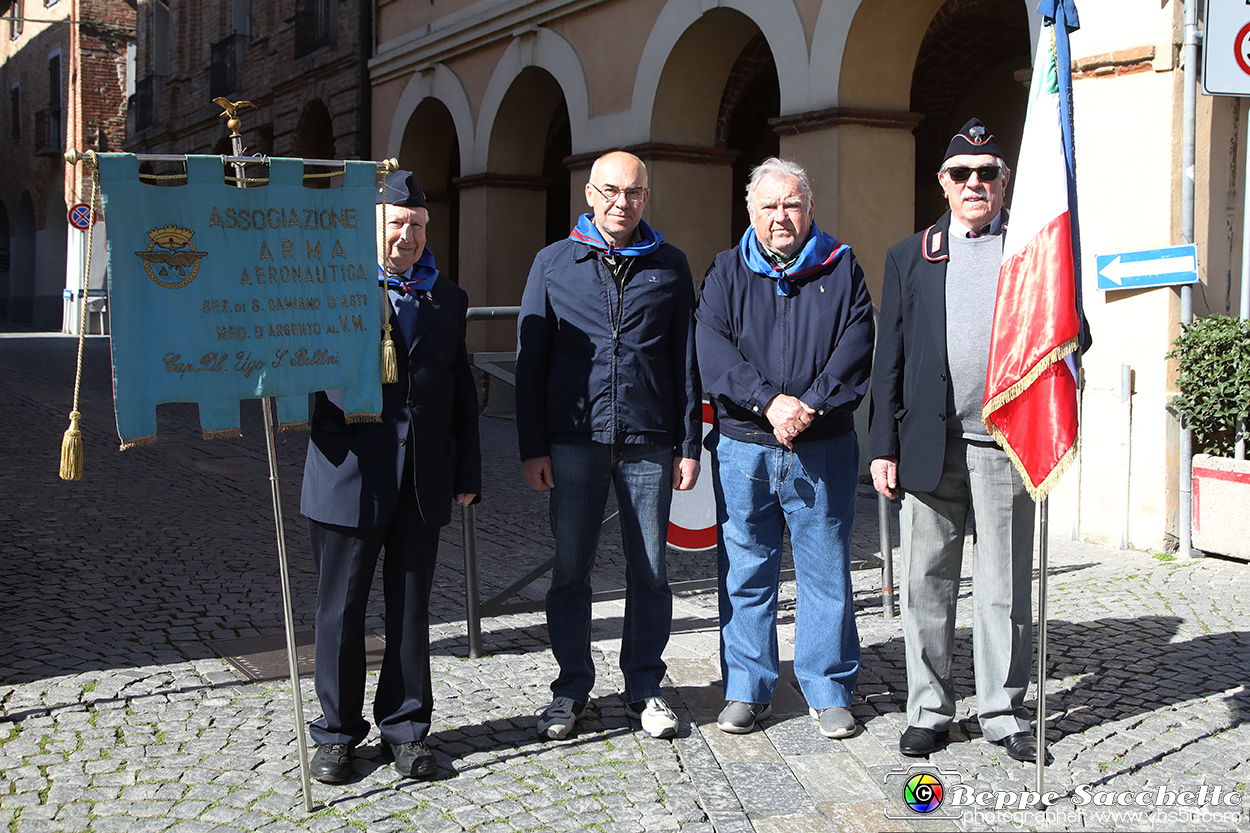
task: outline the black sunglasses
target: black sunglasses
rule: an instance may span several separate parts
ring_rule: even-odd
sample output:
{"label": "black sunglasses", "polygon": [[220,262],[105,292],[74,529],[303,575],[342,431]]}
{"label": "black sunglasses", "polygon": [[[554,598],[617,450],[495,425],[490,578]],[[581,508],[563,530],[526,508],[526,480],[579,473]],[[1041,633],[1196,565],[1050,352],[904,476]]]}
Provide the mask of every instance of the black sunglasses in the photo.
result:
{"label": "black sunglasses", "polygon": [[944,170],[952,181],[960,183],[968,181],[973,171],[977,173],[979,181],[986,182],[996,180],[1000,174],[1001,168],[997,165],[985,165],[974,168],[963,166],[953,166]]}

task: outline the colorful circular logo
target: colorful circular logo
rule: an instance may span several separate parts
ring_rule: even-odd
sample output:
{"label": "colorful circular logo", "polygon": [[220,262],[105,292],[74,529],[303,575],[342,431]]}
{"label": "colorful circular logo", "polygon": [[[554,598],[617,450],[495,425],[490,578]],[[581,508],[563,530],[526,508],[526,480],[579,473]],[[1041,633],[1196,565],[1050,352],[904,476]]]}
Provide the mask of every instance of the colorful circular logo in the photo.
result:
{"label": "colorful circular logo", "polygon": [[903,800],[911,810],[920,814],[926,814],[936,811],[941,805],[943,798],[943,785],[935,775],[928,773],[922,773],[912,776],[906,783],[903,790]]}

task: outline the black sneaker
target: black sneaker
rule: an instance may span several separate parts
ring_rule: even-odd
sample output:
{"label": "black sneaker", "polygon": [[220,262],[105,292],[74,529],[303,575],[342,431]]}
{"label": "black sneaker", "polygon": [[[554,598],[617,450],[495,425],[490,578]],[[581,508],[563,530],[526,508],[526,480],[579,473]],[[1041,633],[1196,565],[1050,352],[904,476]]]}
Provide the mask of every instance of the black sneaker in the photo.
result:
{"label": "black sneaker", "polygon": [[352,773],[352,764],[355,754],[355,748],[353,744],[331,743],[318,746],[310,762],[310,773],[312,777],[323,783],[336,784],[342,783],[348,780]]}
{"label": "black sneaker", "polygon": [[436,774],[437,770],[434,754],[425,743],[418,741],[388,745],[394,758],[394,768],[401,777],[423,779],[432,777]]}

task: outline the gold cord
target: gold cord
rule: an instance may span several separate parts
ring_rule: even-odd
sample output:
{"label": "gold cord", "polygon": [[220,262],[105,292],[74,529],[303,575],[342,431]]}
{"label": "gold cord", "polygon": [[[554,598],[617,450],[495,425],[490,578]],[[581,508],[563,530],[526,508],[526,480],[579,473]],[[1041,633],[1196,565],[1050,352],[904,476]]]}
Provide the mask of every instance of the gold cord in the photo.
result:
{"label": "gold cord", "polygon": [[63,436],[59,475],[61,479],[72,481],[81,480],[83,471],[83,444],[80,426],[81,414],[79,410],[89,291],[90,271],[95,219],[95,206],[98,184],[98,170],[95,151],[88,151],[85,155],[90,159],[88,166],[91,172],[91,195],[89,203],[89,225],[87,231],[87,254],[84,269],[84,289],[80,302],[81,306],[77,362],[72,410],[69,416],[70,424]]}

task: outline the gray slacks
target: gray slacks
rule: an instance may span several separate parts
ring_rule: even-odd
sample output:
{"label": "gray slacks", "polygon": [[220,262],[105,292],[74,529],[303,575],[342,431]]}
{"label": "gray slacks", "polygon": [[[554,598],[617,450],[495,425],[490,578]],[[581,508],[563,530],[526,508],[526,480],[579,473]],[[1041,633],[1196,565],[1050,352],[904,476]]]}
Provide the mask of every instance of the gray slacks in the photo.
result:
{"label": "gray slacks", "polygon": [[978,716],[984,738],[994,741],[1029,728],[1029,716],[1023,705],[1030,676],[1032,649],[1031,579],[1035,505],[1008,456],[996,445],[947,437],[942,478],[934,492],[904,493],[900,518],[902,561],[901,594],[908,690],[908,725],[941,731],[948,728],[956,712],[952,669],[956,608],[959,593],[965,528],[970,508],[974,516],[972,601],[973,607],[973,664]]}

